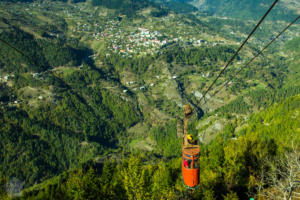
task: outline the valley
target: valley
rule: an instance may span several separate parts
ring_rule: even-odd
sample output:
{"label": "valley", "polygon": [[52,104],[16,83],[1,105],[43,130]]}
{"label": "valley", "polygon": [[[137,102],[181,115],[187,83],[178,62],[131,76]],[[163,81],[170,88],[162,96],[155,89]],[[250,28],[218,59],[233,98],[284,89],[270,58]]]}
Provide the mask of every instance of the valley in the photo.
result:
{"label": "valley", "polygon": [[[281,8],[288,9],[292,14],[279,20],[273,15],[266,20],[206,97],[206,103],[200,101],[205,91],[255,25],[257,17],[252,18],[253,6],[238,19],[238,14],[215,6],[218,1],[202,2],[191,1],[176,5],[171,1],[125,1],[121,3],[115,0],[108,4],[106,0],[78,1],[0,1],[0,38],[21,52],[1,43],[0,50],[0,183],[15,177],[25,185],[20,199],[44,199],[51,194],[53,199],[73,199],[80,194],[77,199],[113,199],[121,193],[126,193],[123,199],[183,199],[187,195],[186,199],[238,199],[248,198],[247,193],[257,194],[256,183],[263,165],[260,160],[265,156],[276,159],[290,147],[289,134],[293,134],[293,142],[299,142],[298,119],[300,84],[299,52],[300,31],[299,22],[293,26],[247,68],[233,78],[235,73],[286,26],[297,11],[289,2],[280,4],[274,13],[281,13]],[[183,119],[183,105],[191,103],[195,111],[188,130],[201,142],[201,188],[190,195],[180,183],[180,171],[181,139],[176,136],[176,124]],[[129,179],[136,173],[140,177],[131,181],[141,185],[141,190],[135,189]],[[81,181],[90,184],[86,189],[75,184]],[[96,188],[100,188],[96,197],[88,197]],[[229,85],[222,88],[227,80]],[[285,114],[290,120],[284,119]]]}

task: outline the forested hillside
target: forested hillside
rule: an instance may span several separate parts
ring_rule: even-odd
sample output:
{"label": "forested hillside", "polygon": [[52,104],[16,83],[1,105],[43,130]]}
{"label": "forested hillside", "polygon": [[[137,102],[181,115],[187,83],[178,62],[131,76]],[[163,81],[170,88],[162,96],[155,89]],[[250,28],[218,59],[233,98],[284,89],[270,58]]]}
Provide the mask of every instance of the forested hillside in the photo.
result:
{"label": "forested hillside", "polygon": [[[274,1],[270,0],[261,1],[259,0],[244,0],[236,1],[214,0],[204,0],[206,1],[193,0],[192,4],[199,8],[200,11],[205,11],[213,15],[226,16],[234,18],[245,19],[252,19],[257,20],[266,10]],[[274,9],[271,13],[268,19],[277,20],[283,20],[290,21],[299,14],[300,3],[296,1],[279,1],[279,6]]]}
{"label": "forested hillside", "polygon": [[[135,12],[139,11],[139,10],[147,8],[151,6],[154,7],[158,8],[158,5],[154,4],[150,1],[146,0],[134,0],[136,1],[128,0],[92,0],[91,3],[94,6],[103,6],[110,9],[116,9],[118,13],[128,15],[126,16],[131,16],[135,14]],[[152,12],[157,14],[155,15],[164,15],[168,12],[164,10],[159,10],[161,11],[154,12]]]}
{"label": "forested hillside", "polygon": [[159,161],[150,155],[136,154],[119,162],[108,160],[103,164],[89,163],[74,171],[70,171],[25,191],[21,199],[41,199],[45,198],[60,199],[116,199],[180,199],[184,198],[191,199],[246,199],[249,195],[255,198],[261,197],[266,195],[267,199],[273,199],[274,196],[286,195],[297,190],[294,188],[290,188],[288,184],[296,184],[299,168],[295,164],[299,163],[299,145],[300,139],[299,120],[293,120],[299,117],[300,107],[300,95],[290,98],[261,112],[251,116],[246,126],[238,131],[228,128],[209,144],[201,146],[200,173],[200,187],[192,192],[187,192],[182,184],[180,172],[181,158]]}
{"label": "forested hillside", "polygon": [[[273,15],[258,30],[206,96],[205,103],[201,99],[206,90],[243,41],[255,24],[253,20],[259,18],[271,1],[258,4],[255,0],[248,3],[210,1],[200,5],[190,0],[155,1],[106,0],[72,1],[0,1],[0,199],[247,199],[261,195],[271,195],[283,196],[289,193],[298,192],[298,187],[288,189],[285,184],[292,179],[288,175],[291,163],[285,157],[295,157],[294,161],[298,162],[299,148],[300,74],[299,25],[294,25],[268,49],[245,69],[245,64],[287,24],[286,20],[293,19],[298,3],[291,7],[289,2],[282,2],[274,11]],[[183,104],[192,104],[194,114],[190,120],[189,131],[201,144],[200,167],[200,186],[192,192],[182,185],[181,164],[181,138],[176,134],[183,118]],[[292,168],[298,178],[299,168]],[[207,8],[211,9],[209,14],[202,11]],[[284,174],[278,177],[279,168]],[[220,17],[214,14],[233,18]],[[190,4],[198,6],[198,10]],[[266,199],[275,199],[271,196]]]}
{"label": "forested hillside", "polygon": [[198,9],[192,5],[188,3],[190,1],[173,0],[169,1],[161,0],[151,0],[154,2],[161,5],[163,7],[168,8],[168,9],[177,13],[189,13],[198,11]]}
{"label": "forested hillside", "polygon": [[[16,176],[26,181],[26,184],[31,185],[38,180],[44,180],[66,169],[71,168],[100,154],[106,149],[115,147],[117,143],[116,138],[121,135],[124,130],[136,123],[141,119],[139,112],[134,105],[122,101],[118,96],[111,94],[101,86],[91,87],[86,88],[84,85],[89,84],[96,84],[102,76],[96,71],[89,71],[83,70],[79,73],[75,72],[66,77],[69,83],[62,82],[53,75],[48,74],[46,80],[40,81],[32,80],[32,77],[16,76],[15,81],[16,88],[12,89],[1,83],[1,98],[2,102],[1,115],[1,155],[3,155],[1,165],[1,171],[5,172],[6,176]],[[38,85],[44,85],[42,90],[33,89]],[[49,90],[47,84],[54,84],[53,90]],[[14,104],[9,103],[10,100],[19,102]],[[71,83],[82,78],[81,82]],[[86,98],[93,99],[89,103]],[[73,89],[69,89],[71,84]],[[10,95],[14,96],[12,100]]]}
{"label": "forested hillside", "polygon": [[[34,72],[41,72],[46,70],[50,68],[50,66],[55,67],[64,65],[68,64],[77,65],[81,63],[85,55],[83,54],[88,54],[88,50],[84,49],[78,49],[73,48],[67,44],[65,40],[59,40],[59,39],[50,41],[48,40],[35,39],[32,35],[25,32],[15,27],[8,31],[4,31],[0,34],[0,38],[5,41],[12,45],[16,48],[23,52],[26,52],[26,57],[25,57],[14,49],[9,46],[5,45],[1,45],[1,49],[0,51],[4,53],[1,56],[1,64],[5,66],[2,70],[9,72],[25,72],[29,71]],[[33,60],[28,58],[35,58]]]}

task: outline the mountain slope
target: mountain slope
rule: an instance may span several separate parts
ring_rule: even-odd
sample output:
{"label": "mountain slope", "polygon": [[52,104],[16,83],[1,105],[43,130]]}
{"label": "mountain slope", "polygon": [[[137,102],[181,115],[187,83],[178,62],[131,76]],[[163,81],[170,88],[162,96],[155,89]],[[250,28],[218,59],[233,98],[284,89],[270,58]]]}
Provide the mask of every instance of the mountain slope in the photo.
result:
{"label": "mountain slope", "polygon": [[[271,190],[279,196],[289,193],[288,184],[292,177],[288,175],[288,168],[282,168],[282,162],[288,163],[287,167],[292,167],[285,156],[291,156],[299,160],[299,153],[300,132],[300,96],[296,95],[272,106],[265,110],[251,116],[245,125],[238,123],[237,126],[244,126],[240,130],[228,128],[209,144],[201,146],[200,165],[200,187],[194,190],[192,194],[188,194],[182,184],[180,171],[181,159],[170,159],[162,162],[148,155],[144,156],[137,154],[116,163],[113,159],[107,161],[103,164],[91,163],[74,171],[70,171],[41,184],[24,191],[22,199],[62,198],[74,198],[79,196],[83,199],[113,199],[119,196],[123,199],[131,199],[135,195],[140,199],[169,199],[181,199],[188,195],[189,199],[207,199],[212,198],[221,199],[225,197],[229,199],[246,199],[264,194]],[[268,182],[269,178],[275,177],[276,182]],[[275,175],[279,169],[281,173],[280,177]],[[278,189],[280,185],[282,190]]]}
{"label": "mountain slope", "polygon": [[[108,4],[109,1],[98,1],[100,5],[94,6],[89,2],[74,4],[57,1],[36,1],[32,3],[8,3],[1,1],[0,37],[8,41],[30,57],[26,58],[4,45],[0,46],[0,173],[9,180],[16,178],[26,183],[25,188],[94,160],[99,161],[113,155],[126,155],[135,152],[165,159],[180,157],[180,140],[176,135],[176,121],[182,117],[182,106],[189,101],[200,107],[199,101],[203,92],[211,82],[245,36],[250,25],[246,22],[222,19],[203,15],[185,14],[178,14],[144,1],[114,1],[116,4]],[[293,27],[278,43],[277,47],[267,52],[242,73],[218,97],[211,97],[209,102],[202,109],[206,111],[217,111],[209,114],[227,118],[225,122],[235,117],[246,118],[250,112],[266,107],[285,98],[284,94],[295,95],[300,89],[289,81],[297,82],[297,76],[292,78],[291,73],[298,70],[298,60],[291,60],[298,48],[288,45],[283,53],[280,48],[297,33],[297,27]],[[248,59],[257,52],[258,47],[270,37],[274,29],[281,28],[282,22],[273,23],[268,22],[266,37],[256,36],[240,55],[225,75],[218,81],[214,91],[237,70]],[[179,177],[179,168],[173,166],[173,171],[167,180],[172,181],[173,177]],[[135,12],[123,15],[133,10],[125,9],[132,6]],[[175,166],[180,162],[179,158],[174,160]],[[197,134],[195,125],[192,131]],[[288,82],[291,87],[285,88]],[[153,186],[156,192],[159,187]],[[145,169],[145,173],[152,172]]]}
{"label": "mountain slope", "polygon": [[[195,0],[191,3],[200,9],[199,10],[208,12],[213,15],[225,16],[234,18],[243,19],[252,19],[256,20],[260,18],[267,10],[274,1],[272,0],[263,1],[257,0],[242,0],[238,1],[216,0],[206,0],[202,1],[198,0]],[[290,21],[296,17],[299,12],[300,7],[300,3],[295,1],[279,1],[278,5],[276,5],[268,17],[268,19],[277,20],[283,20]]]}

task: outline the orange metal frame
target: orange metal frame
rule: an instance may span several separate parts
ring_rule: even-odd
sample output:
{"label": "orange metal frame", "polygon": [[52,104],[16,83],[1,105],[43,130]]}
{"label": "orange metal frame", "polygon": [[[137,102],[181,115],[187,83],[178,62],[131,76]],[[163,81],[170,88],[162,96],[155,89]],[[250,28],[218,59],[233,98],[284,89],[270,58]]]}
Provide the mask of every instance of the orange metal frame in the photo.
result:
{"label": "orange metal frame", "polygon": [[[200,162],[199,161],[199,157],[200,149],[198,145],[193,145],[193,147],[183,147],[182,150],[182,169],[183,181],[185,185],[192,188],[196,187],[199,183],[199,163],[197,163],[195,166],[195,162]],[[184,166],[184,161],[185,159],[190,161],[190,167],[188,167]]]}

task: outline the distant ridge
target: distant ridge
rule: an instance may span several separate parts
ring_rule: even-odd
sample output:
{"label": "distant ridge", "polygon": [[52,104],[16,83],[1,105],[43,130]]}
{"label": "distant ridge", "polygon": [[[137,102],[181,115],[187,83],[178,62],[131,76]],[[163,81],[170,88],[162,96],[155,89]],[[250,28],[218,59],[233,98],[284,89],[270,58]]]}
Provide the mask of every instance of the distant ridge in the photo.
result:
{"label": "distant ridge", "polygon": [[[205,11],[212,15],[224,16],[243,19],[250,19],[257,20],[264,13],[267,8],[267,6],[271,4],[274,0],[267,0],[263,1],[259,0],[241,0],[237,1],[217,0],[193,0],[193,2],[188,2],[195,6],[201,11]],[[267,19],[270,20],[282,20],[289,21],[296,16],[300,9],[300,2],[292,1],[280,1],[279,3],[270,14]]]}
{"label": "distant ridge", "polygon": [[171,0],[167,1],[163,0],[157,0],[153,2],[155,2],[159,4],[163,7],[165,7],[177,13],[187,13],[194,12],[198,11],[198,8],[197,8],[191,4],[192,0]]}
{"label": "distant ridge", "polygon": [[95,6],[102,6],[106,7],[110,9],[117,9],[126,10],[126,9],[131,11],[132,10],[136,10],[134,11],[150,6],[155,6],[155,4],[154,3],[147,0],[92,0],[91,3]]}

